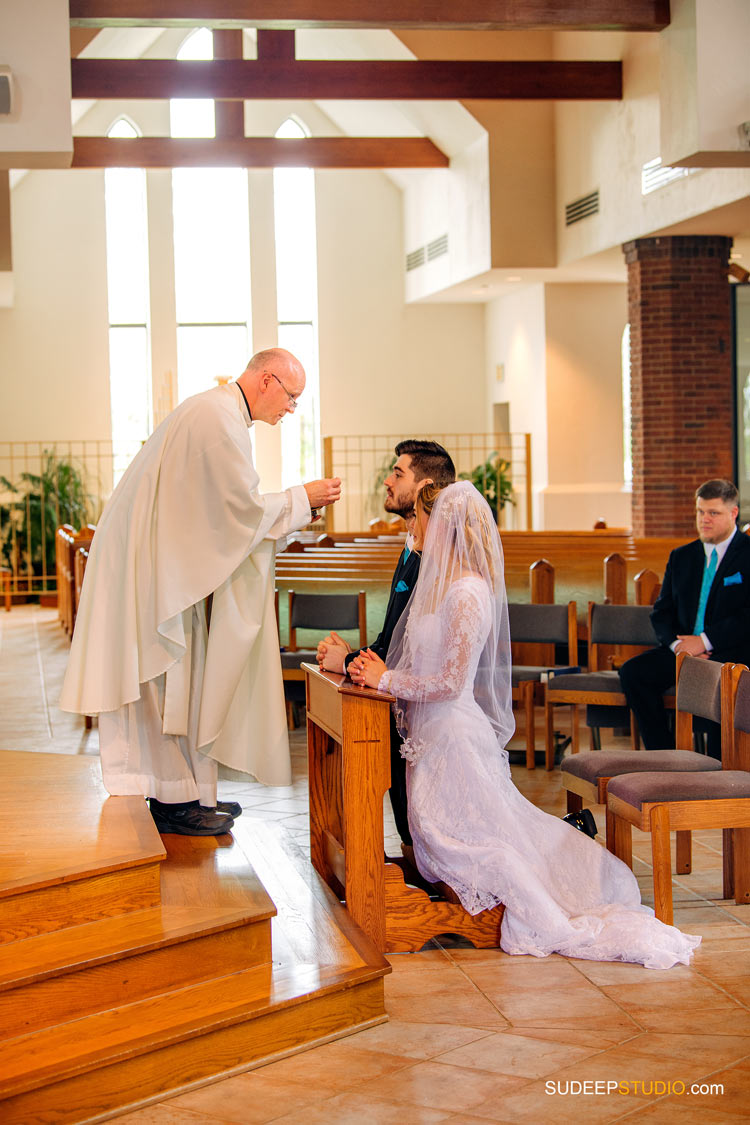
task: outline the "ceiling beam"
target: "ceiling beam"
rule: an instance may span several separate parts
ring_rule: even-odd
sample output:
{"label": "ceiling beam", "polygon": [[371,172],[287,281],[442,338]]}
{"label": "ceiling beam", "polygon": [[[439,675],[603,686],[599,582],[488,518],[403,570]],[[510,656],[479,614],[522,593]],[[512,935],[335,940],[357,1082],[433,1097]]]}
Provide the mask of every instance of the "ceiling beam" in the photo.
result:
{"label": "ceiling beam", "polygon": [[142,168],[209,167],[271,168],[276,167],[305,167],[338,169],[409,168],[444,168],[449,166],[449,158],[427,138],[353,138],[349,137],[290,139],[263,138],[220,139],[116,138],[80,136],[74,138],[73,168],[135,167]]}
{"label": "ceiling beam", "polygon": [[565,29],[585,30],[660,31],[670,23],[669,0],[287,0],[281,5],[278,0],[69,0],[71,23],[80,26],[199,26],[277,28],[413,28],[487,30]]}
{"label": "ceiling beam", "polygon": [[219,98],[224,99],[393,99],[398,100],[523,99],[590,100],[622,98],[622,70],[620,61],[575,62],[557,61],[276,61],[272,63],[240,60],[204,61],[93,59],[74,59],[71,63],[73,98],[95,99]]}

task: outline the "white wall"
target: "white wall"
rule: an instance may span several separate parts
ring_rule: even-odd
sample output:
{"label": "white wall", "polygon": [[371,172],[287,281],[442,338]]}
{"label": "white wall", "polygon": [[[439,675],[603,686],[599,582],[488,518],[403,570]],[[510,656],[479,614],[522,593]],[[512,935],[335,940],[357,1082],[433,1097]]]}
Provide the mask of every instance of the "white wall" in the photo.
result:
{"label": "white wall", "polygon": [[[540,528],[543,512],[540,497],[548,482],[547,392],[545,354],[545,317],[544,286],[533,284],[487,304],[485,326],[487,386],[489,403],[507,403],[511,433],[531,433],[533,509],[533,527]],[[502,366],[502,382],[497,379],[497,367]]]}
{"label": "white wall", "polygon": [[68,0],[32,0],[3,0],[0,4],[0,65],[10,67],[12,87],[12,112],[0,122],[0,168],[56,168],[69,166],[72,155],[72,132],[70,110],[70,28]]}
{"label": "white wall", "polygon": [[15,294],[14,307],[0,310],[0,440],[26,441],[80,438],[105,438],[110,434],[109,398],[107,296],[104,250],[105,228],[102,171],[31,171],[12,191],[12,220]]}
{"label": "white wall", "polygon": [[[750,170],[708,169],[697,171],[645,196],[641,195],[641,170],[644,163],[662,155],[660,132],[660,36],[640,34],[612,37],[596,33],[557,35],[559,58],[623,58],[623,102],[556,103],[557,207],[558,264],[564,264],[646,235],[744,198],[750,193]],[[600,213],[565,228],[564,206],[598,188],[600,193]]]}
{"label": "white wall", "polygon": [[554,284],[545,287],[545,301],[548,450],[548,483],[542,502],[543,526],[549,529],[590,528],[598,518],[604,518],[610,527],[630,526],[630,493],[623,485],[623,431],[621,341],[627,318],[627,293],[625,285]]}
{"label": "white wall", "polygon": [[345,173],[334,171],[316,174],[318,231],[321,410],[323,434],[369,434],[411,432],[458,432],[484,430],[485,420],[483,308],[475,305],[405,305],[403,294],[403,257],[401,194],[385,176],[367,172]]}
{"label": "white wall", "polygon": [[[624,285],[553,284],[528,286],[487,305],[486,336],[488,397],[490,404],[507,403],[512,433],[531,433],[533,510],[534,528],[589,528],[602,515],[610,526],[630,526],[630,496],[623,486],[621,369],[620,344],[626,318],[626,290]],[[497,378],[497,366],[502,365],[502,380]]]}

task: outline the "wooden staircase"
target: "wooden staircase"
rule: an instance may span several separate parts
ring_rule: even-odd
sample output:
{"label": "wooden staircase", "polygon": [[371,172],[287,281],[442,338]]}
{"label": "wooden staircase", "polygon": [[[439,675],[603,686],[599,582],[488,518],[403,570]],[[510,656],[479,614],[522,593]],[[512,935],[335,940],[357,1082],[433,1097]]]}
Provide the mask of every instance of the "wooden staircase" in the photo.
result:
{"label": "wooden staircase", "polygon": [[383,977],[390,968],[280,830],[242,817],[230,837],[160,837],[142,798],[108,798],[101,784],[98,759],[0,751],[0,809],[4,827],[0,853],[0,1120],[4,1125],[99,1121],[383,1021]]}

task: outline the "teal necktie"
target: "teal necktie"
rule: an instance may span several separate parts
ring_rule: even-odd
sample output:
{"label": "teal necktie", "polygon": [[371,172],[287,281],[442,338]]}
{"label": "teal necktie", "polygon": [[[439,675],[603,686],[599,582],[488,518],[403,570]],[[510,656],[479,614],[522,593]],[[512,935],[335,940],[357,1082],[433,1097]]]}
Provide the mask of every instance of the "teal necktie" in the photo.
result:
{"label": "teal necktie", "polygon": [[717,568],[718,556],[715,546],[711,552],[710,556],[706,559],[703,576],[693,634],[698,635],[702,634],[704,630],[704,621],[707,602],[714,576]]}

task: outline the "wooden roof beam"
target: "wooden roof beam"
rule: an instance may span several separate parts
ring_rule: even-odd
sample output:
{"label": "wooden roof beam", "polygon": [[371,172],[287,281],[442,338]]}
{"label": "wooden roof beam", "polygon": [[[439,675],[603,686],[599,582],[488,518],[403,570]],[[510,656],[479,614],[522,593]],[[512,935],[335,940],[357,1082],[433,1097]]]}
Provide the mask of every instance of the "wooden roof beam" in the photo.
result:
{"label": "wooden roof beam", "polygon": [[137,167],[142,168],[207,167],[271,168],[278,167],[309,167],[321,169],[428,168],[444,168],[449,166],[449,158],[428,138],[354,138],[348,137],[295,139],[287,138],[198,139],[144,138],[116,138],[79,136],[74,138],[73,168]]}
{"label": "wooden roof beam", "polygon": [[289,29],[298,28],[411,28],[489,30],[591,30],[660,31],[670,23],[669,0],[493,0],[286,0],[282,5],[276,0],[69,0],[71,22],[78,26],[185,26],[244,27]]}
{"label": "wooden roof beam", "polygon": [[217,98],[222,99],[325,99],[430,100],[499,99],[614,100],[622,98],[622,69],[620,61],[571,62],[565,61],[288,61],[259,62],[233,59],[218,61],[75,59],[71,62],[73,98],[95,99]]}

